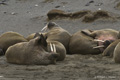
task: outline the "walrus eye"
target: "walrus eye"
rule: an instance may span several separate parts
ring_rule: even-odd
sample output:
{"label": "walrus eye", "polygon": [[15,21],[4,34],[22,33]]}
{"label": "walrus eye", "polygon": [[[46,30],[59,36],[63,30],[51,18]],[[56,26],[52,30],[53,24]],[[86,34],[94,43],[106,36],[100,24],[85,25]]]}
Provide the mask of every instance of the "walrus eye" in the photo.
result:
{"label": "walrus eye", "polygon": [[54,22],[49,22],[48,24],[48,28],[55,26],[57,24]]}

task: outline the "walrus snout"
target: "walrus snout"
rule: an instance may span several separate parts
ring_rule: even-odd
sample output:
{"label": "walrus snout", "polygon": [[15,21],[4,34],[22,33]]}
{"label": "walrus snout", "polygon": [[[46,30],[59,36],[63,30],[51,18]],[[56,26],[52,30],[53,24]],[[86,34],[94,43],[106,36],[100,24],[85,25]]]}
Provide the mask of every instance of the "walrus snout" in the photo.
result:
{"label": "walrus snout", "polygon": [[103,44],[105,47],[106,48],[115,40],[106,40]]}
{"label": "walrus snout", "polygon": [[4,55],[4,53],[2,49],[0,49],[0,56],[3,55]]}

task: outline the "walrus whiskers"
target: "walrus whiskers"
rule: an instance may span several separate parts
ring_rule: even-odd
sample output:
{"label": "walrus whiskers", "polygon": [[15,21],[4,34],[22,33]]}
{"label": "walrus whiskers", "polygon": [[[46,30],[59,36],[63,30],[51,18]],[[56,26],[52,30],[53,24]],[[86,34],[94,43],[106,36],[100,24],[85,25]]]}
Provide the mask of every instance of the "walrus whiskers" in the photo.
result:
{"label": "walrus whiskers", "polygon": [[104,45],[100,45],[100,46],[93,47],[93,49],[100,48],[106,47]]}

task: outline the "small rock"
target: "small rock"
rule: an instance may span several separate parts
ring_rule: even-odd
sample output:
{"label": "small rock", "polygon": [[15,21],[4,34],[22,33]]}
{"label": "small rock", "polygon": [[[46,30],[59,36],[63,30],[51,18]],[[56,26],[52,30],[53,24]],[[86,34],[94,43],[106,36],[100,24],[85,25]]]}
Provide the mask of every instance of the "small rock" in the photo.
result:
{"label": "small rock", "polygon": [[38,7],[38,4],[36,4],[35,7]]}
{"label": "small rock", "polygon": [[18,14],[15,12],[10,13],[13,15],[14,15]]}
{"label": "small rock", "polygon": [[61,6],[55,6],[55,8],[59,8]]}
{"label": "small rock", "polygon": [[98,8],[98,10],[101,10],[101,8]]}

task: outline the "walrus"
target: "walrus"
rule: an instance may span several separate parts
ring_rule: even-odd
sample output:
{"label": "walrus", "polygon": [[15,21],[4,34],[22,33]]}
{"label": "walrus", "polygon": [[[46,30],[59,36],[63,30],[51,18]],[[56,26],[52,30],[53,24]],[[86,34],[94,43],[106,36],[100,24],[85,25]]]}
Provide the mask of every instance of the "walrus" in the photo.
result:
{"label": "walrus", "polygon": [[57,41],[61,43],[65,46],[66,50],[67,51],[68,51],[69,43],[71,35],[69,32],[62,28],[57,24],[54,22],[51,22],[47,23],[47,25],[40,31],[42,31],[46,30],[44,31],[48,30],[47,34],[46,32],[47,40],[48,41]]}
{"label": "walrus", "polygon": [[[119,32],[117,30],[114,30],[114,29],[101,29],[101,30],[94,30],[94,31],[90,30],[89,31],[83,30],[81,31],[83,34],[90,36],[90,37],[94,38],[96,41],[98,41],[98,47],[96,46],[96,48],[99,48],[102,53],[106,49],[107,46],[105,47],[105,46],[103,46],[104,44],[103,44],[104,42],[106,43],[105,41],[108,41],[111,43],[112,42],[115,41],[116,39],[118,39],[118,34]],[[102,46],[101,46],[102,45]]]}
{"label": "walrus", "polygon": [[42,34],[41,35],[40,37],[35,37],[37,38],[32,39],[28,42],[24,42],[18,43],[9,47],[6,52],[5,54],[7,61],[7,62],[15,64],[28,65],[45,65],[54,64],[56,63],[56,59],[57,59],[59,55],[57,53],[56,55],[55,48],[54,46],[52,51],[51,49],[51,52],[46,51],[47,49],[47,43]]}
{"label": "walrus", "polygon": [[17,32],[9,31],[10,32],[6,32],[0,35],[0,55],[3,55],[6,51],[8,47],[17,43],[22,42],[26,42],[27,40],[26,41],[25,37],[18,33]]}
{"label": "walrus", "polygon": [[[50,52],[51,50],[51,46],[55,47],[57,49],[55,50],[58,55],[59,53],[59,58],[58,56],[57,61],[63,61],[65,59],[66,55],[66,50],[63,44],[57,41],[48,41],[46,36],[44,36],[44,40],[45,38],[47,42],[47,51]],[[40,36],[40,33],[36,33],[34,36],[35,39],[36,37]]]}
{"label": "walrus", "polygon": [[77,54],[75,53],[84,54],[98,54],[103,52],[111,43],[112,42],[116,39],[117,39],[117,36],[118,32],[114,30],[110,29],[100,30],[93,31],[91,30],[85,29],[80,31],[79,31],[73,34],[70,40],[69,47],[69,53],[72,54]]}
{"label": "walrus", "polygon": [[88,36],[87,35],[82,33],[82,31],[77,31],[79,32],[74,33],[71,38],[70,40],[69,47],[69,54],[99,54],[100,52],[100,50],[98,49],[93,49],[95,48],[92,48],[97,46],[97,42],[95,41],[94,40],[92,37]]}

